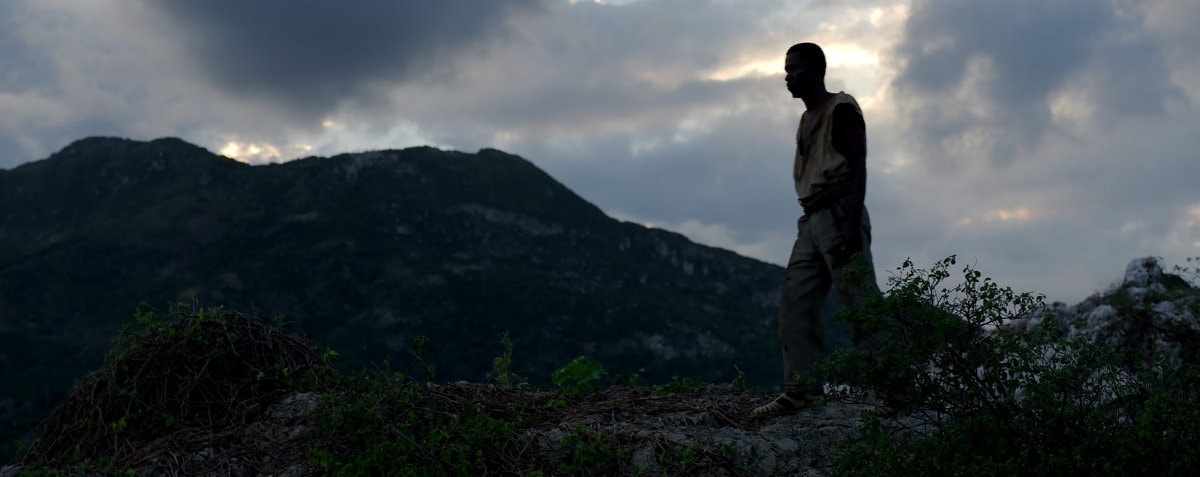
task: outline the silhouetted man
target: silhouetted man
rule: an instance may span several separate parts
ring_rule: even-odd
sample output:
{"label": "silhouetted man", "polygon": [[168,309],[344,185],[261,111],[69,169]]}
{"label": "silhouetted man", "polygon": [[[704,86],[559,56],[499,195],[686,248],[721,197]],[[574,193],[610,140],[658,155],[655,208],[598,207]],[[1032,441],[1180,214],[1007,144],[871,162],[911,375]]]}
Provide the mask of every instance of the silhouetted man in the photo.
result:
{"label": "silhouetted man", "polygon": [[[804,213],[798,220],[798,232],[788,263],[782,288],[778,321],[783,354],[784,393],[771,402],[753,410],[753,416],[777,415],[812,407],[820,402],[824,386],[812,375],[811,367],[824,353],[824,324],[822,310],[831,286],[836,289],[841,306],[858,307],[867,295],[879,292],[875,279],[870,251],[870,223],[864,204],[866,188],[866,143],[865,124],[861,110],[854,98],[844,92],[832,93],[826,90],[824,79],[826,60],[820,47],[811,43],[800,43],[788,49],[785,60],[786,84],[793,97],[803,100],[806,109],[801,118],[796,137],[797,144],[793,168],[794,185]],[[843,272],[852,259],[865,268],[862,274],[849,279]],[[854,339],[856,346],[866,341],[855,331]]]}

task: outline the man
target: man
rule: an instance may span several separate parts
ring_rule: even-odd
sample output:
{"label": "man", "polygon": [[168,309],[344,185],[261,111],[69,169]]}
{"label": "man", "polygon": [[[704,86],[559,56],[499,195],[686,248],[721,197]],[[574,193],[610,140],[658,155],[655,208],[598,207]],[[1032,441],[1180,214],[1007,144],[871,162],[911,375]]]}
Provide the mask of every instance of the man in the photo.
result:
{"label": "man", "polygon": [[[785,381],[782,394],[771,402],[752,411],[753,416],[758,417],[789,413],[818,405],[824,386],[811,374],[812,366],[824,353],[824,324],[822,312],[830,287],[836,288],[841,306],[858,307],[869,294],[878,293],[870,252],[870,224],[864,204],[866,188],[866,133],[862,113],[854,98],[844,92],[832,93],[826,90],[824,79],[826,64],[822,48],[812,43],[800,43],[787,50],[785,61],[786,84],[793,97],[803,100],[806,110],[801,118],[796,137],[797,145],[793,168],[793,180],[804,214],[798,219],[798,233],[789,259],[781,293],[779,324]],[[845,274],[846,267],[853,260],[857,268],[864,267],[861,274]],[[865,338],[855,330],[854,343],[861,346]]]}

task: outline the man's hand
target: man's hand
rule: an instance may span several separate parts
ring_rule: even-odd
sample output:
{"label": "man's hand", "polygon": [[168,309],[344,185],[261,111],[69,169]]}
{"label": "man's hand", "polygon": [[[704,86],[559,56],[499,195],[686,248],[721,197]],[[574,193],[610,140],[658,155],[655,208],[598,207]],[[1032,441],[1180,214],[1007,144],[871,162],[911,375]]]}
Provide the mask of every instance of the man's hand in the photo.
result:
{"label": "man's hand", "polygon": [[850,262],[854,255],[863,251],[862,235],[856,226],[848,226],[843,232],[843,238],[840,242],[841,244],[835,249],[833,254],[834,263],[832,264],[833,268],[838,268]]}

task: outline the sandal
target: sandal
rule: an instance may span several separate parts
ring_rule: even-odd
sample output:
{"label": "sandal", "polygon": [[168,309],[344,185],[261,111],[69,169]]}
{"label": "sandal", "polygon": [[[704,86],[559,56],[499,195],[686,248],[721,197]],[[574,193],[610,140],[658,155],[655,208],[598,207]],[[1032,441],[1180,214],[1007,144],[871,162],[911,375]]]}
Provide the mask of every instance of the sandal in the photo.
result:
{"label": "sandal", "polygon": [[820,398],[798,398],[790,396],[788,393],[783,393],[768,404],[755,408],[751,414],[754,418],[776,416],[791,414],[813,407],[820,404]]}

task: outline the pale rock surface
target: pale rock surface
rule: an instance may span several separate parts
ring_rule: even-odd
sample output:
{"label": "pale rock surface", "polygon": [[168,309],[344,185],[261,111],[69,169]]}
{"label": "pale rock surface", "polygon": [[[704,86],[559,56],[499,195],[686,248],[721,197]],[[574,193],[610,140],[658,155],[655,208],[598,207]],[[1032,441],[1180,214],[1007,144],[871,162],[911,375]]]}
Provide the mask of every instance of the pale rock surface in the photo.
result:
{"label": "pale rock surface", "polygon": [[1048,316],[1056,318],[1059,330],[1068,338],[1082,337],[1093,343],[1162,354],[1171,361],[1178,362],[1182,350],[1200,343],[1200,302],[1184,278],[1164,272],[1158,260],[1152,257],[1133,259],[1127,266],[1121,285],[1111,290],[1094,294],[1077,305],[1054,304],[1047,306],[1043,312],[1008,323],[1010,328],[1030,330],[1040,327]]}

